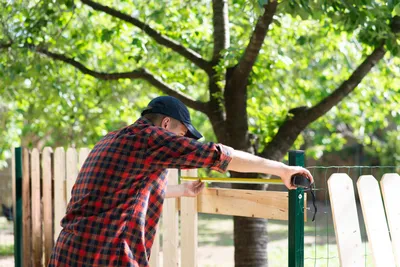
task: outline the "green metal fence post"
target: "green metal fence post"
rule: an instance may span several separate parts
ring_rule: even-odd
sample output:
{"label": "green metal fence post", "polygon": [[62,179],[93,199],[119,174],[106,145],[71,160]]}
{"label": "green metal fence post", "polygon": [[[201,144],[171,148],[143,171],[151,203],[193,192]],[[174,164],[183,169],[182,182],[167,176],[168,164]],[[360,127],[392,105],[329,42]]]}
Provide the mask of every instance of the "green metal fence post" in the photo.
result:
{"label": "green metal fence post", "polygon": [[14,161],[15,167],[15,193],[14,206],[15,204],[14,213],[14,255],[15,267],[22,267],[22,149],[23,148],[19,147],[15,149],[15,154],[14,152],[15,157]]}
{"label": "green metal fence post", "polygon": [[[297,190],[289,190],[289,257],[288,267],[304,267],[304,189],[300,188],[295,189]],[[300,166],[304,167],[304,151],[298,150],[289,151],[289,165],[294,166]]]}

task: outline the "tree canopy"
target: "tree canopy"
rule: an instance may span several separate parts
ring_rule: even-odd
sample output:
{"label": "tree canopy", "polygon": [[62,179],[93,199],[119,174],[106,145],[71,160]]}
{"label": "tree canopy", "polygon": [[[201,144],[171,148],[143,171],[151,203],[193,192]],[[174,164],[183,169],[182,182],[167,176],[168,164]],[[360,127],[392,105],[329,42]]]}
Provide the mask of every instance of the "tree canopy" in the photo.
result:
{"label": "tree canopy", "polygon": [[[159,2],[103,1],[102,6],[115,8],[117,15],[93,10],[93,1],[12,1],[3,4],[0,37],[2,49],[0,55],[1,95],[2,153],[21,142],[26,145],[91,145],[109,130],[133,122],[150,98],[161,93],[179,92],[195,100],[205,102],[209,99],[207,71],[204,62],[213,59],[213,11],[211,1],[187,3],[176,1]],[[275,135],[291,109],[303,106],[310,107],[334,91],[378,44],[384,40],[388,54],[362,82],[349,98],[313,124],[297,140],[297,146],[309,138],[312,145],[308,153],[317,157],[324,151],[341,148],[348,133],[368,145],[384,145],[386,134],[393,135],[399,122],[399,94],[400,82],[399,39],[392,19],[398,14],[399,5],[390,0],[386,6],[383,2],[343,1],[329,1],[322,4],[305,1],[283,1],[278,7],[257,59],[251,70],[247,98],[250,132],[257,137],[257,147],[260,151]],[[223,47],[216,70],[220,78],[218,83],[221,88],[225,86],[223,77],[227,69],[237,64],[243,54],[255,23],[263,11],[263,1],[229,3],[229,43]],[[195,123],[202,126],[208,140],[215,140],[206,117],[199,112],[194,112]],[[98,76],[125,72],[126,78],[118,79]],[[375,135],[378,130],[387,127],[388,133]]]}
{"label": "tree canopy", "polygon": [[[400,126],[400,0],[383,1],[351,0],[310,1],[306,0],[239,0],[187,1],[67,0],[17,1],[2,1],[0,32],[0,125],[0,154],[3,160],[12,145],[37,146],[91,146],[109,131],[133,122],[151,98],[162,93],[177,97],[190,107],[196,125],[205,134],[206,140],[212,140],[280,161],[290,147],[306,146],[308,155],[319,157],[323,152],[341,149],[350,136],[393,164],[399,161]],[[266,236],[258,233],[267,231],[264,220],[235,217],[235,266],[267,266]]]}

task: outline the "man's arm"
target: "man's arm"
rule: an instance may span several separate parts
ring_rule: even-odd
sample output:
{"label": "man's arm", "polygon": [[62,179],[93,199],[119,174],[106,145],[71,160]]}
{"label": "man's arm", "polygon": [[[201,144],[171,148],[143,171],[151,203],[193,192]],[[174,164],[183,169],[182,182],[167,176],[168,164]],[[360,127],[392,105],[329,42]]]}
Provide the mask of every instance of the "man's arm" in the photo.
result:
{"label": "man's arm", "polygon": [[241,151],[227,148],[231,150],[231,155],[232,159],[228,165],[228,170],[239,172],[261,173],[275,175],[280,177],[288,189],[295,189],[296,187],[292,186],[290,181],[293,174],[299,173],[309,178],[311,182],[313,182],[313,178],[310,172],[306,169],[301,167],[293,166],[289,166],[283,163],[275,161],[262,158],[246,152]]}

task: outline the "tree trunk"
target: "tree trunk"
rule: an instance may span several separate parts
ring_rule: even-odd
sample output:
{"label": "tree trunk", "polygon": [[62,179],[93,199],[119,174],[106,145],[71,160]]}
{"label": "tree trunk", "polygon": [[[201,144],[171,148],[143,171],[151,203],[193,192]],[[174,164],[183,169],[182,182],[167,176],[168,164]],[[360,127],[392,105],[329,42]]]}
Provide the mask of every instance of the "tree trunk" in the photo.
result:
{"label": "tree trunk", "polygon": [[[268,265],[267,248],[268,241],[267,226],[267,220],[265,219],[241,217],[235,216],[234,219],[234,227],[235,265],[236,267],[263,266],[263,267]],[[262,185],[252,185],[234,184],[233,188],[237,189],[258,190],[265,190],[266,186]],[[235,173],[232,175],[243,177],[244,174]],[[247,174],[246,177],[255,176]]]}

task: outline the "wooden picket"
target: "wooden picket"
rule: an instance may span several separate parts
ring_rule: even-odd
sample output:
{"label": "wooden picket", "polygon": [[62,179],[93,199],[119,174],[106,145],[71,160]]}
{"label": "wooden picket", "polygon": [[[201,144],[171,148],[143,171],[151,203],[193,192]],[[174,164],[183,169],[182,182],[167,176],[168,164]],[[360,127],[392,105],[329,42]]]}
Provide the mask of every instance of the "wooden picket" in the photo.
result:
{"label": "wooden picket", "polygon": [[357,209],[354,192],[353,182],[347,174],[339,173],[341,174],[333,174],[328,180],[328,186],[330,197],[330,201],[335,231],[341,266],[344,267],[353,267],[364,266],[363,252],[358,218],[357,213]]}
{"label": "wooden picket", "polygon": [[55,194],[54,203],[54,241],[58,238],[59,233],[61,232],[61,228],[60,221],[64,217],[67,203],[66,200],[65,176],[66,172],[65,165],[66,165],[65,160],[65,153],[64,148],[60,147],[56,148],[54,158],[54,196]]}
{"label": "wooden picket", "polygon": [[381,187],[386,211],[387,219],[390,230],[390,234],[392,242],[393,251],[395,258],[397,266],[400,266],[400,211],[399,207],[400,199],[400,195],[398,191],[400,188],[400,175],[393,173],[385,174],[381,180]]}
{"label": "wooden picket", "polygon": [[79,150],[78,161],[78,168],[80,169],[83,165],[90,152],[90,149],[88,148],[82,148]]}
{"label": "wooden picket", "polygon": [[[178,212],[176,208],[176,198],[171,198],[169,199],[165,199],[163,209],[164,210],[163,217],[163,225],[162,229],[163,235],[163,266],[167,267],[171,266],[175,267],[178,266],[178,238],[179,234],[178,229]],[[170,169],[167,176],[169,186],[178,184],[178,170],[174,169]]]}
{"label": "wooden picket", "polygon": [[71,197],[71,192],[76,179],[78,174],[78,154],[75,148],[69,148],[67,149],[66,164],[66,200],[67,204],[70,201]]}
{"label": "wooden picket", "polygon": [[[197,221],[198,223],[197,198],[182,197],[181,200],[181,266],[197,266],[197,257],[198,228]],[[197,177],[197,170],[186,170],[181,172],[182,176]]]}
{"label": "wooden picket", "polygon": [[45,147],[42,153],[42,171],[43,169],[42,177],[43,181],[42,185],[43,199],[43,220],[44,242],[44,254],[45,266],[49,265],[48,264],[54,242],[53,231],[53,211],[52,178],[52,149],[49,147]]}
{"label": "wooden picket", "polygon": [[376,179],[371,175],[363,175],[358,179],[357,184],[363,214],[368,237],[370,248],[371,246],[372,255],[374,260],[375,266],[380,267],[395,266],[395,260],[392,252],[392,248],[383,205],[381,197],[379,185]]}
{"label": "wooden picket", "polygon": [[157,230],[154,240],[153,245],[151,249],[151,253],[149,263],[151,267],[160,267],[160,259],[161,261],[160,254],[160,231]]}
{"label": "wooden picket", "polygon": [[40,174],[40,154],[38,149],[33,149],[31,153],[31,202],[32,208],[31,212],[32,220],[32,238],[33,266],[41,266],[42,264],[42,220],[41,211]]}
{"label": "wooden picket", "polygon": [[23,258],[22,260],[23,266],[31,266],[32,260],[32,244],[31,239],[32,235],[31,228],[31,198],[30,181],[31,183],[30,174],[30,170],[29,157],[30,157],[28,149],[24,148],[22,152],[23,175],[22,186],[22,195],[23,209],[22,213],[23,229]]}

